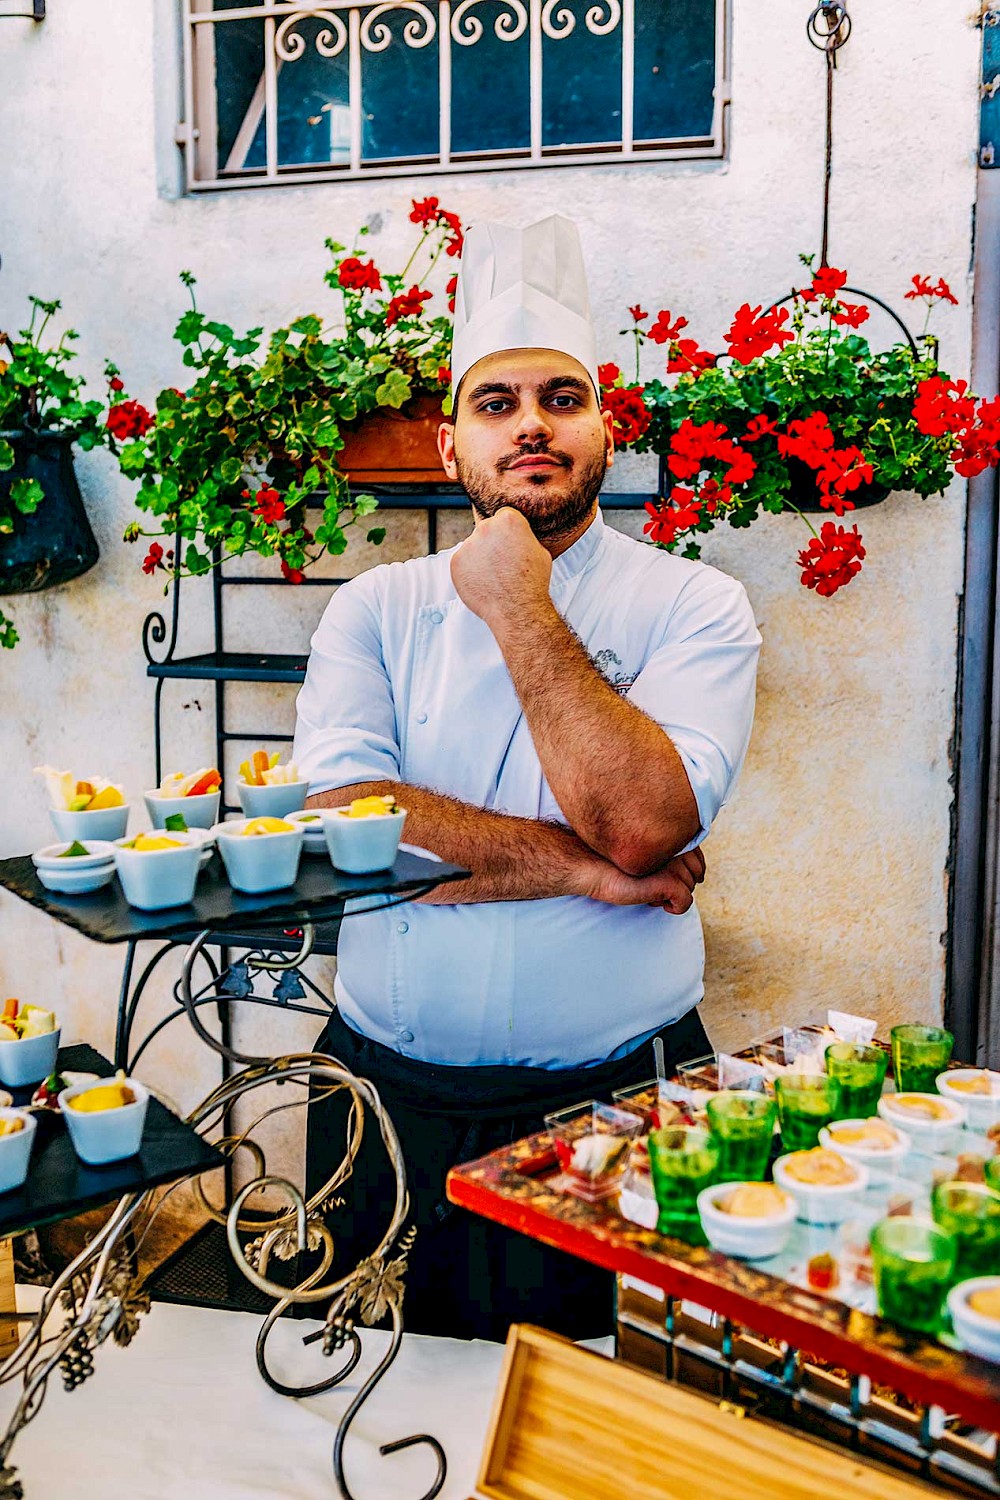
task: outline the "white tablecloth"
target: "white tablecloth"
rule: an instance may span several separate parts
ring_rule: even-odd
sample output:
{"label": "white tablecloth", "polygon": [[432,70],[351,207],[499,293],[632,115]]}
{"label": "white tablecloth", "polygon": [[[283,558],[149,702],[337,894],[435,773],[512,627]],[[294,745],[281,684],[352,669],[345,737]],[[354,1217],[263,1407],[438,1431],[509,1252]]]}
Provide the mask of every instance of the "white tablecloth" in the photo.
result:
{"label": "white tablecloth", "polygon": [[[365,1331],[362,1361],[345,1384],[320,1397],[297,1401],[274,1394],[257,1374],[253,1347],[262,1319],[248,1315],[154,1303],[131,1346],[121,1350],[109,1340],[96,1352],[94,1375],[75,1391],[66,1394],[56,1373],[38,1417],[17,1437],[11,1456],[29,1500],[305,1500],[335,1500],[331,1448],[339,1417],[388,1344],[389,1334]],[[356,1500],[415,1500],[427,1490],[434,1472],[434,1456],[422,1447],[382,1458],[379,1445],[420,1431],[436,1436],[446,1450],[449,1471],[441,1500],[465,1500],[472,1495],[503,1356],[502,1346],[405,1334],[399,1356],[353,1423],[345,1447],[345,1473]],[[301,1337],[319,1324],[282,1318],[268,1341],[269,1364],[276,1377],[300,1384],[320,1379],[332,1369],[316,1344],[303,1349]],[[5,1426],[16,1397],[15,1386],[0,1387],[0,1420]]]}

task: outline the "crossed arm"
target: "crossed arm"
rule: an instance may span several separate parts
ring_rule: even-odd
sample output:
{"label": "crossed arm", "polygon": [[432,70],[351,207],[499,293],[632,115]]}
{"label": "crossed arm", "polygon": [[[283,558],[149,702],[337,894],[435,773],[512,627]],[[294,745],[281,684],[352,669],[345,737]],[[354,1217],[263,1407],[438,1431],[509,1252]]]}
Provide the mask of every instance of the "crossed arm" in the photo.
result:
{"label": "crossed arm", "polygon": [[697,805],[680,756],[662,729],[609,685],[550,602],[551,560],[520,513],[506,508],[480,524],[452,560],[452,577],[462,601],[488,624],[502,650],[547,781],[572,828],[490,812],[422,788],[386,781],[353,784],[309,798],[310,806],[340,806],[366,794],[392,792],[408,808],[407,837],[450,862],[478,870],[471,879],[424,898],[429,903],[512,900],[581,895],[613,905],[658,905],[676,915],[690,907],[694,886],[704,878],[704,858],[697,849],[678,855],[700,829]]}

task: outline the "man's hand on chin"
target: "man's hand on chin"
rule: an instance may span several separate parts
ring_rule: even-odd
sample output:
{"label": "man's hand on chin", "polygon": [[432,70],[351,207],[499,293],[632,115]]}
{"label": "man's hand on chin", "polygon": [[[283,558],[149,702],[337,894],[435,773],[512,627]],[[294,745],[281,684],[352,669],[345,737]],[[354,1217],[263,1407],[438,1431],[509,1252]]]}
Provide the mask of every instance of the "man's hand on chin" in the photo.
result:
{"label": "man's hand on chin", "polygon": [[457,550],[451,560],[451,576],[458,595],[467,608],[491,625],[493,621],[524,614],[540,607],[550,607],[549,591],[552,565],[552,557],[536,538],[527,519],[517,510],[504,506],[492,517],[477,521],[474,532]]}

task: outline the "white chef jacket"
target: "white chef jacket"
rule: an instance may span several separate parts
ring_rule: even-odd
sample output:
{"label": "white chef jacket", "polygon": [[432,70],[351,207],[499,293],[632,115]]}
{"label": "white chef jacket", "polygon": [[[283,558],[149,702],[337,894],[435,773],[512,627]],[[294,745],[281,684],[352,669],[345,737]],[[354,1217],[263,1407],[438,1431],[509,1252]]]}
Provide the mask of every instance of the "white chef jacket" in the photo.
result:
{"label": "white chef jacket", "polygon": [[[703,998],[704,944],[696,905],[679,917],[648,906],[618,907],[572,896],[540,900],[442,905],[407,904],[348,917],[340,931],[335,994],[342,1016],[354,1029],[411,1058],[454,1065],[505,1063],[557,1068],[603,1061],[630,1042],[683,1015]],[[401,781],[450,795],[482,809],[567,823],[546,781],[502,654],[490,630],[456,595],[448,552],[373,568],[336,590],[313,637],[306,679],[298,697],[294,758],[312,793],[368,781]],[[552,602],[614,686],[664,728],[682,757],[697,803],[703,839],[729,797],[747,749],[752,723],[759,636],[743,586],[711,567],[680,558],[607,528],[599,512],[589,529],[552,564]]]}

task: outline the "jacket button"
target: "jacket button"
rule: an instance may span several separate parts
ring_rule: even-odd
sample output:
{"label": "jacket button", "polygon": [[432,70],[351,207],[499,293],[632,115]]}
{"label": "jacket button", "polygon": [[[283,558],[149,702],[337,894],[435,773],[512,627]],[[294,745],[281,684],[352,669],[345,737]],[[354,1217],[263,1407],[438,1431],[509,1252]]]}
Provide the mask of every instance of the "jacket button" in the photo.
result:
{"label": "jacket button", "polygon": [[435,626],[443,622],[443,613],[436,611],[430,615],[430,620]]}
{"label": "jacket button", "polygon": [[422,725],[426,723],[428,718],[427,714],[423,712],[416,714],[416,722]]}
{"label": "jacket button", "polygon": [[397,924],[397,932],[402,935],[407,933],[409,929],[407,922],[402,921]]}
{"label": "jacket button", "polygon": [[399,1033],[399,1040],[404,1043],[411,1043],[414,1039],[414,1033],[409,1030],[405,1030]]}

